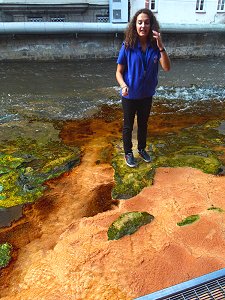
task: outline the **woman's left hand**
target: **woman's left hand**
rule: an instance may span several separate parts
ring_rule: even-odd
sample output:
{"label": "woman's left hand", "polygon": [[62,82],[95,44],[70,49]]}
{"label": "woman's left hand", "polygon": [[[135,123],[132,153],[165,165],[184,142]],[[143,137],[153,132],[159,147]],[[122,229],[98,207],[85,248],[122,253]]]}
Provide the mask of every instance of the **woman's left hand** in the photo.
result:
{"label": "woman's left hand", "polygon": [[156,40],[158,48],[161,49],[165,48],[164,47],[161,37],[161,34],[158,32],[154,30],[152,30],[153,36]]}
{"label": "woman's left hand", "polygon": [[158,48],[161,53],[160,63],[164,71],[169,71],[171,67],[170,60],[164,47],[164,45],[161,38],[161,34],[159,32],[152,30],[153,36],[156,40]]}

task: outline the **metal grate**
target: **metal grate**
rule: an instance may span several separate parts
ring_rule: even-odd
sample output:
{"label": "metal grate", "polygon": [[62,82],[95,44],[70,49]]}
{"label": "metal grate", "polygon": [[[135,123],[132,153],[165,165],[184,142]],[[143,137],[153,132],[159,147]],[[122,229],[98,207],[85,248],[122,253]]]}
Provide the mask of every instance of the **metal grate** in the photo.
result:
{"label": "metal grate", "polygon": [[65,22],[65,17],[51,17],[51,22]]}
{"label": "metal grate", "polygon": [[27,17],[27,21],[30,22],[42,22],[43,20],[43,18],[41,17]]}
{"label": "metal grate", "polygon": [[109,21],[109,17],[107,16],[96,16],[97,20],[97,22],[106,23],[110,22]]}
{"label": "metal grate", "polygon": [[218,271],[211,273],[205,275],[191,280],[171,287],[136,299],[143,300],[225,300],[225,269],[223,269]]}
{"label": "metal grate", "polygon": [[203,284],[195,288],[181,292],[175,295],[162,298],[162,299],[167,300],[216,300],[220,300],[225,299],[225,277],[224,277],[217,280],[214,280],[208,283]]}

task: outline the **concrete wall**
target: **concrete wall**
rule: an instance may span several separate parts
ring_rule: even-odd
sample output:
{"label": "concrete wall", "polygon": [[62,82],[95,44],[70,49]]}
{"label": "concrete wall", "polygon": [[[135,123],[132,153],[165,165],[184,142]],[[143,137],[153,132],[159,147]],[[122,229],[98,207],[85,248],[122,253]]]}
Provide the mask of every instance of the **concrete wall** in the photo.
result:
{"label": "concrete wall", "polygon": [[[123,33],[118,35],[111,33],[101,34],[78,34],[78,36],[69,34],[59,35],[0,35],[0,61],[7,60],[55,60],[78,59],[116,57],[123,41]],[[185,33],[165,33],[163,36],[166,48],[171,57],[182,57],[180,58],[214,56],[225,57],[225,33]]]}
{"label": "concrete wall", "polygon": [[118,37],[114,34],[105,34],[91,35],[86,34],[78,35],[66,34],[64,35],[18,35],[14,36],[10,35],[6,36],[0,36],[0,60],[54,60],[77,59],[96,58],[115,57],[121,45],[122,37]]}

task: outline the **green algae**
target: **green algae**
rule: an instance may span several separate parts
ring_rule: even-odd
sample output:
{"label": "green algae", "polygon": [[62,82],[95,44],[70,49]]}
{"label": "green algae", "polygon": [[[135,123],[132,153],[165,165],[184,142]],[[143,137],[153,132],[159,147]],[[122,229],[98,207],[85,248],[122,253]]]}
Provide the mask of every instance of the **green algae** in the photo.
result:
{"label": "green algae", "polygon": [[120,154],[113,157],[112,165],[115,171],[115,175],[114,176],[116,183],[115,187],[113,188],[112,195],[113,199],[122,199],[120,198],[126,199],[130,198],[138,194],[143,188],[152,184],[155,173],[155,169],[151,167],[150,163],[146,168],[146,163],[142,163],[139,159],[139,164],[138,168],[128,168],[124,161],[124,157]]}
{"label": "green algae", "polygon": [[[66,149],[58,143],[58,150],[62,149],[57,155],[51,156],[51,148],[48,149],[49,157],[46,156],[47,148],[40,150],[38,154],[34,154],[34,152],[26,159],[22,151],[20,155],[24,158],[19,157],[20,164],[15,167],[8,168],[0,177],[0,183],[2,187],[2,191],[0,193],[0,207],[10,207],[16,205],[35,201],[37,199],[41,196],[43,192],[46,188],[43,184],[48,180],[56,177],[69,170],[74,166],[79,163],[79,152],[74,149]],[[0,169],[1,167],[1,157],[0,159]]]}
{"label": "green algae", "polygon": [[180,222],[177,223],[178,226],[183,226],[191,224],[195,222],[200,219],[200,216],[198,215],[193,215],[189,216],[184,219]]}
{"label": "green algae", "polygon": [[0,153],[0,168],[1,174],[7,172],[7,170],[14,169],[20,166],[23,161],[23,159],[19,157],[14,157],[14,156],[2,153]]}
{"label": "green algae", "polygon": [[209,143],[204,140],[204,146],[199,145],[200,142],[194,137],[193,133],[192,138],[188,132],[188,136],[184,130],[181,134],[175,135],[170,135],[169,137],[165,137],[164,141],[155,139],[152,143],[153,143],[154,154],[156,158],[155,163],[157,167],[191,167],[199,169],[206,173],[213,174],[218,174],[222,164],[218,157],[218,154],[214,150],[209,148],[208,144],[211,144],[211,139]]}
{"label": "green algae", "polygon": [[224,211],[222,208],[216,207],[212,205],[212,206],[207,209],[208,210],[216,211],[220,213],[223,213]]}
{"label": "green algae", "polygon": [[27,180],[26,182],[22,182],[23,174],[24,174],[23,169],[17,169],[3,175],[0,177],[0,181],[1,185],[3,185],[4,188],[0,194],[1,199],[0,202],[0,207],[9,207],[14,206],[20,204],[32,202],[34,201],[41,196],[43,191],[44,191],[45,187],[41,185],[44,181],[40,183],[39,182],[35,182],[35,174],[33,178],[33,184]]}
{"label": "green algae", "polygon": [[96,161],[96,164],[105,163],[110,163],[111,161],[112,152],[112,148],[110,145],[106,147],[101,149],[100,153],[99,154],[99,159],[100,160]]}
{"label": "green algae", "polygon": [[127,199],[134,196],[140,192],[143,188],[152,184],[154,179],[155,170],[159,167],[190,167],[198,169],[209,174],[219,175],[225,164],[224,157],[224,152],[220,148],[225,146],[224,136],[216,129],[219,128],[221,122],[217,120],[212,121],[212,120],[201,125],[197,125],[182,129],[176,133],[167,133],[153,136],[147,141],[149,146],[149,152],[152,159],[151,163],[145,163],[138,158],[138,168],[131,168],[127,167],[124,161],[124,156],[121,144],[121,141],[117,141],[112,161],[115,172],[114,178],[116,183],[112,193],[113,198],[117,199],[120,198]]}
{"label": "green algae", "polygon": [[55,178],[68,171],[73,167],[79,164],[80,160],[80,151],[78,147],[71,147],[64,144],[62,142],[58,137],[58,131],[51,125],[53,124],[35,122],[34,126],[26,124],[23,126],[18,127],[21,131],[15,131],[13,125],[10,132],[9,125],[5,130],[9,135],[7,140],[1,133],[0,135],[0,144],[1,148],[0,157],[0,207],[6,208],[21,204],[33,202],[42,196],[44,191],[48,186],[44,184],[47,180]]}
{"label": "green algae", "polygon": [[156,163],[158,166],[165,167],[191,167],[202,170],[203,172],[211,174],[218,174],[218,172],[221,166],[221,162],[218,159],[213,153],[209,155],[206,157],[203,156],[204,150],[202,151],[201,155],[200,155],[193,150],[193,152],[191,153],[187,153],[180,151],[179,153],[175,153],[172,155],[165,157],[162,156],[158,158]]}
{"label": "green algae", "polygon": [[11,257],[12,245],[8,243],[2,243],[4,244],[0,244],[0,269],[7,266],[9,263],[11,259]]}
{"label": "green algae", "polygon": [[140,227],[149,223],[154,219],[154,216],[146,212],[128,212],[121,214],[119,218],[114,221],[110,226],[108,230],[108,240],[117,240],[126,235],[130,235],[137,231]]}

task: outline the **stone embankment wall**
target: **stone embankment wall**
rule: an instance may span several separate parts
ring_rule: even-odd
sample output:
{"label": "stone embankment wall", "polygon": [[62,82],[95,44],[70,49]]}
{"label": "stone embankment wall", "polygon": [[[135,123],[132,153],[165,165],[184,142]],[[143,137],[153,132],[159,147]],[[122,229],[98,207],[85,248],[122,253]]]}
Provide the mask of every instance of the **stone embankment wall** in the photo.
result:
{"label": "stone embankment wall", "polygon": [[[58,60],[79,59],[102,58],[116,57],[121,46],[124,35],[120,33],[120,34],[105,33],[103,34],[97,33],[99,34],[80,34],[76,35],[71,34],[51,35],[30,35],[26,34],[22,35],[0,35],[0,61],[9,60]],[[181,58],[214,56],[220,57],[225,56],[225,32],[212,32],[208,33],[164,33],[163,37],[166,48],[171,57],[176,58],[183,57]]]}

